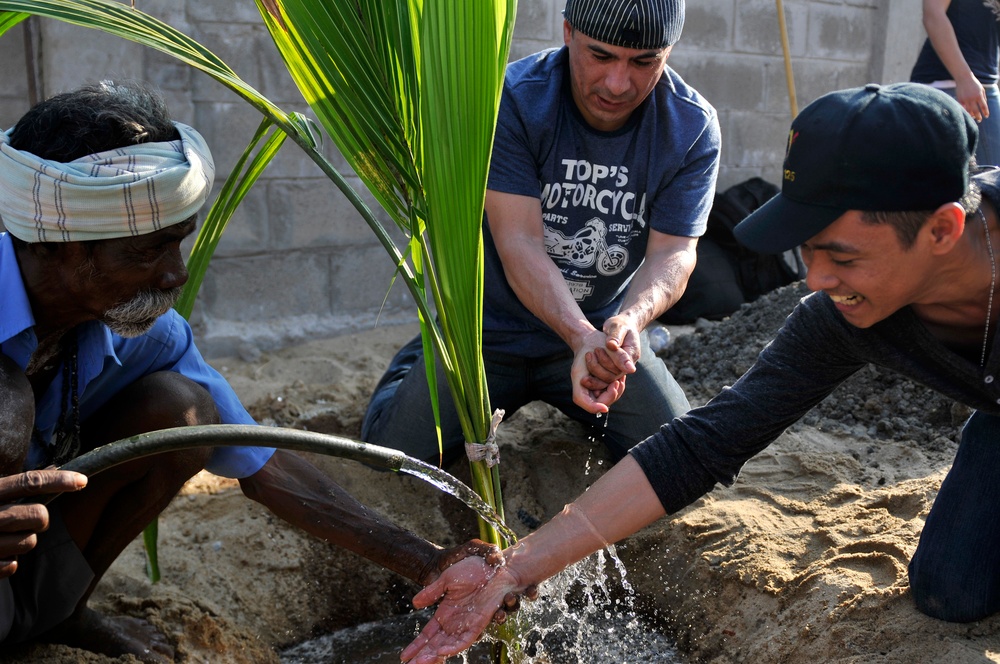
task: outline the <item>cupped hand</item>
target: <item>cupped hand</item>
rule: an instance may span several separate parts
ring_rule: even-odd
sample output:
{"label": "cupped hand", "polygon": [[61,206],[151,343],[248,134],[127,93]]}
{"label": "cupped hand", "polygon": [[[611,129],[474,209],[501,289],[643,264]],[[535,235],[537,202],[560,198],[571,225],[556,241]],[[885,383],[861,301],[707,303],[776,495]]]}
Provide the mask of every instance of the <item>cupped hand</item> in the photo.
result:
{"label": "cupped hand", "polygon": [[469,557],[448,568],[439,578],[416,595],[413,600],[414,607],[419,609],[437,603],[438,607],[431,619],[416,638],[401,654],[401,661],[413,664],[440,664],[448,657],[464,651],[477,641],[481,634],[511,597],[519,595],[521,585],[507,566],[493,567],[480,557]]}
{"label": "cupped hand", "polygon": [[573,388],[573,402],[588,412],[596,414],[609,412],[610,406],[616,402],[624,392],[626,380],[626,376],[622,375],[607,379],[607,375],[602,373],[601,377],[595,376],[590,367],[596,364],[605,364],[609,362],[606,351],[602,348],[597,348],[575,358],[571,370],[571,380]]}
{"label": "cupped hand", "polygon": [[641,354],[640,332],[631,318],[619,315],[607,319],[602,327],[607,339],[606,348],[611,358],[622,373],[627,374],[634,373]]}
{"label": "cupped hand", "polygon": [[16,557],[30,551],[37,543],[37,533],[45,531],[49,525],[49,513],[44,505],[31,502],[18,502],[41,496],[79,490],[86,485],[87,477],[75,472],[47,469],[29,471],[0,478],[0,578],[7,578],[16,571],[17,565]]}

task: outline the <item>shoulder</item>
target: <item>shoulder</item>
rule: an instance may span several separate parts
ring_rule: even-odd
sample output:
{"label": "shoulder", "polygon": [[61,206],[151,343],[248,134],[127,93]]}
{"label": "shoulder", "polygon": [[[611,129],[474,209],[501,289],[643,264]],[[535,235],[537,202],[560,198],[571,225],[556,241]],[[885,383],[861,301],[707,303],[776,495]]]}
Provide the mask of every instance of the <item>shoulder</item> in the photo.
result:
{"label": "shoulder", "polygon": [[530,115],[545,115],[546,108],[555,108],[561,101],[561,91],[566,70],[566,49],[564,48],[550,49],[533,54],[509,64],[505,75],[503,104],[511,104]]}
{"label": "shoulder", "polygon": [[643,111],[638,127],[640,132],[652,133],[647,140],[660,145],[674,145],[673,150],[686,153],[694,147],[693,154],[708,154],[717,157],[721,147],[721,129],[716,110],[696,89],[689,85],[673,70],[667,67],[650,96],[647,107]]}
{"label": "shoulder", "polygon": [[693,117],[701,117],[706,123],[716,122],[717,112],[713,105],[693,87],[686,83],[682,77],[667,65],[654,91],[654,102],[672,111]]}
{"label": "shoulder", "polygon": [[561,80],[562,76],[566,69],[567,56],[566,47],[548,49],[535,53],[510,63],[507,67],[505,75],[505,86],[511,90],[526,89],[533,86],[548,85],[555,79]]}
{"label": "shoulder", "polygon": [[984,195],[988,197],[993,205],[999,209],[998,203],[1000,203],[1000,167],[996,166],[985,166],[973,174],[973,179],[981,189]]}

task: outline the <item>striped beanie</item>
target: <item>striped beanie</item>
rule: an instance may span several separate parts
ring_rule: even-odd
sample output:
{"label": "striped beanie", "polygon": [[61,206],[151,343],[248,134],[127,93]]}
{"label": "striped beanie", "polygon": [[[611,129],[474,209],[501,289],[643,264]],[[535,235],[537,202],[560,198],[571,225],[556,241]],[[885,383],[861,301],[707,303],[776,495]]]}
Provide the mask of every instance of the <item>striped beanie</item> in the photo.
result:
{"label": "striped beanie", "polygon": [[680,38],[685,16],[685,0],[567,0],[563,15],[573,28],[598,41],[619,47],[639,49],[661,49],[672,45]]}
{"label": "striped beanie", "polygon": [[182,138],[172,141],[137,144],[86,156],[67,163],[43,159],[29,152],[17,150],[10,145],[10,132],[0,132],[0,221],[12,235],[26,242],[67,242],[111,239],[147,234],[192,218],[208,199],[215,177],[214,162],[204,138],[189,126],[174,122]]}

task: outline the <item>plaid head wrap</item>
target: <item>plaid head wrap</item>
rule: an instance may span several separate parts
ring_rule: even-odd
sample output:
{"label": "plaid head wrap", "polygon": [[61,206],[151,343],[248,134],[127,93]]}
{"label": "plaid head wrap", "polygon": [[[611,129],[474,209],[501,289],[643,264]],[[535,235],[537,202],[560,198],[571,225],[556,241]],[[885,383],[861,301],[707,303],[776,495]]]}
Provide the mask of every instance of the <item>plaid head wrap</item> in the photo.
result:
{"label": "plaid head wrap", "polygon": [[0,132],[0,220],[11,234],[26,242],[68,242],[119,238],[147,234],[188,219],[201,208],[209,196],[215,176],[215,167],[209,148],[201,135],[188,125],[174,123],[181,136],[180,140],[139,144],[86,156],[67,163],[46,160],[11,147],[8,132]]}

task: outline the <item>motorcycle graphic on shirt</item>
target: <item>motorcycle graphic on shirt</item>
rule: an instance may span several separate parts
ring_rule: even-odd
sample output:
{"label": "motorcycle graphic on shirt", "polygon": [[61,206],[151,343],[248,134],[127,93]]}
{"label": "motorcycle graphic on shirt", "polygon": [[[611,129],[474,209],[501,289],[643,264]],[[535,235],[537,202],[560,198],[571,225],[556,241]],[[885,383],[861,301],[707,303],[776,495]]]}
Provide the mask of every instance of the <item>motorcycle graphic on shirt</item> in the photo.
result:
{"label": "motorcycle graphic on shirt", "polygon": [[554,261],[561,261],[577,268],[585,268],[595,265],[599,273],[605,276],[612,276],[622,271],[628,263],[628,251],[620,245],[609,246],[606,241],[607,227],[601,219],[595,217],[586,222],[585,226],[570,237],[545,225],[544,230],[544,242],[547,253]]}

